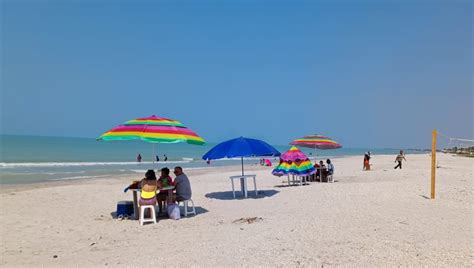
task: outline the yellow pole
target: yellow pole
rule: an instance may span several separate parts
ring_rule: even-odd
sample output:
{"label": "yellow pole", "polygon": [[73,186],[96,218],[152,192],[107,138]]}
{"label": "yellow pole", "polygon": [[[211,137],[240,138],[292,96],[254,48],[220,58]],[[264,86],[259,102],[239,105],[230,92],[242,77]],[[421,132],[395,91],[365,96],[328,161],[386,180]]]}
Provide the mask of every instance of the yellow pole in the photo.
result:
{"label": "yellow pole", "polygon": [[432,148],[431,167],[431,199],[435,199],[435,183],[436,163],[436,144],[437,132],[435,128],[432,132]]}

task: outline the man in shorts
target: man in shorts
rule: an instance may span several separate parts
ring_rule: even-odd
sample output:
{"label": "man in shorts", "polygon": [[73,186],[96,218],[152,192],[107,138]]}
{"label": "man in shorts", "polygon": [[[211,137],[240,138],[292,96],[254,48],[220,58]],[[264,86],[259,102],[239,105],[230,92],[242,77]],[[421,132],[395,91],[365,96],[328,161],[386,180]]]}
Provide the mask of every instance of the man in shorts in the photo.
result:
{"label": "man in shorts", "polygon": [[397,156],[395,160],[395,162],[398,162],[398,164],[393,168],[396,169],[399,167],[401,170],[402,168],[402,160],[403,160],[407,161],[404,155],[403,150],[400,150],[400,152]]}

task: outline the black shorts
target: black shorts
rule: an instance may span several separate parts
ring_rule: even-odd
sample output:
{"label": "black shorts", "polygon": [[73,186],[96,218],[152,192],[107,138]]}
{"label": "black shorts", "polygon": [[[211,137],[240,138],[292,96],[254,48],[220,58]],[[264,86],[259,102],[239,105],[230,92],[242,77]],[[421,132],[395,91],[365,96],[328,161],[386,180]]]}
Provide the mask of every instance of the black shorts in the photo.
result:
{"label": "black shorts", "polygon": [[188,199],[181,196],[176,195],[176,201],[179,201],[177,202],[188,200]]}

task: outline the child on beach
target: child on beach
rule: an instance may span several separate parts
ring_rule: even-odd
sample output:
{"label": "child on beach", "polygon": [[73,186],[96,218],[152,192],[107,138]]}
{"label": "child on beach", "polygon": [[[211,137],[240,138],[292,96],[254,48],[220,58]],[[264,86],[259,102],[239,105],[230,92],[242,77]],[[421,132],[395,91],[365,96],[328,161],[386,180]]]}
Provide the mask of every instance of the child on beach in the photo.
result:
{"label": "child on beach", "polygon": [[400,150],[400,152],[397,156],[395,160],[395,162],[398,162],[398,164],[393,168],[396,169],[399,167],[401,170],[402,168],[402,160],[403,160],[407,161],[404,155],[404,154],[403,150]]}
{"label": "child on beach", "polygon": [[312,181],[316,181],[317,179],[318,177],[319,179],[319,170],[320,166],[316,161],[315,159],[315,162],[314,167],[316,171],[317,172],[311,175],[311,179]]}
{"label": "child on beach", "polygon": [[322,182],[325,177],[326,173],[326,166],[325,166],[323,161],[321,160],[319,163],[319,168],[317,170],[317,175],[320,179],[320,182]]}
{"label": "child on beach", "polygon": [[[159,179],[158,180],[158,189],[160,189],[174,185],[172,179],[169,174],[170,174],[170,170],[166,167],[165,167],[161,169],[161,175]],[[159,208],[160,214],[163,213],[164,202],[167,200],[169,190],[164,191],[160,190],[160,191],[157,195],[157,200]]]}

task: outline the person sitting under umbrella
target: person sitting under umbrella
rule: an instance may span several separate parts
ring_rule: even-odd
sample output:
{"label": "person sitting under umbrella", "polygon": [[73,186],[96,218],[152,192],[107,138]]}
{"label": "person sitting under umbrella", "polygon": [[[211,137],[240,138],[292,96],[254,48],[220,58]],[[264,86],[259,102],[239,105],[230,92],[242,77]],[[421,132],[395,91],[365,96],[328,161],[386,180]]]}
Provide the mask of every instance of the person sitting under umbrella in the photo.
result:
{"label": "person sitting under umbrella", "polygon": [[[148,170],[145,175],[145,178],[142,179],[140,183],[141,193],[140,192],[139,204],[142,205],[151,205],[155,206],[157,201],[156,197],[157,183],[156,176],[154,170]],[[150,215],[146,215],[147,218]],[[146,214],[150,213],[148,211]]]}
{"label": "person sitting under umbrella", "polygon": [[314,168],[316,169],[316,173],[313,174],[311,178],[312,178],[312,181],[316,181],[317,178],[320,178],[320,166],[315,160]]}
{"label": "person sitting under umbrella", "polygon": [[[172,179],[169,174],[170,174],[170,172],[169,168],[165,167],[161,169],[161,175],[159,179],[158,180],[158,189],[174,185]],[[164,191],[160,190],[160,191],[157,195],[157,200],[159,208],[160,214],[164,214],[163,208],[164,203],[167,199],[168,195],[168,191]]]}
{"label": "person sitting under umbrella", "polygon": [[330,159],[327,159],[326,164],[327,162],[327,175],[333,175],[334,173],[334,165],[332,164]]}
{"label": "person sitting under umbrella", "polygon": [[190,182],[186,174],[183,173],[183,171],[182,167],[178,166],[177,165],[174,169],[174,173],[176,177],[174,181],[176,193],[175,194],[175,200],[179,202],[182,201],[191,199],[192,194]]}
{"label": "person sitting under umbrella", "polygon": [[327,173],[326,167],[323,161],[321,160],[319,163],[319,168],[317,170],[317,176],[319,176],[320,180],[321,183],[326,177]]}

